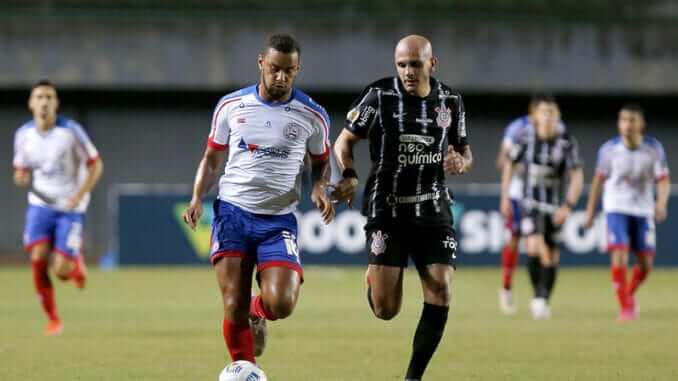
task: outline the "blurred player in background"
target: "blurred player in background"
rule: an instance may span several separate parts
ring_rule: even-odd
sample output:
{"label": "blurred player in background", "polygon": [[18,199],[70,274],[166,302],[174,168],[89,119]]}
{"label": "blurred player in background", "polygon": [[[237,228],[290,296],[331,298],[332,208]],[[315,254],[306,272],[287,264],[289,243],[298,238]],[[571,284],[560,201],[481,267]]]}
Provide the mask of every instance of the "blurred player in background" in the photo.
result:
{"label": "blurred player in background", "polygon": [[[296,306],[303,275],[297,244],[297,221],[293,214],[300,198],[301,176],[306,154],[310,153],[313,182],[312,199],[327,224],[334,218],[334,209],[326,190],[329,177],[328,157],[330,153],[329,132],[330,120],[325,110],[293,85],[300,68],[300,46],[290,35],[274,35],[258,58],[260,83],[224,96],[216,105],[206,149],[197,170],[192,200],[184,215],[185,222],[194,228],[202,213],[202,198],[214,184],[228,154],[228,161],[219,182],[219,195],[215,202],[211,249],[211,258],[222,295],[224,308],[223,335],[233,361],[242,360],[252,361],[263,352],[265,341],[265,321],[287,318]],[[251,297],[252,279],[255,264],[261,295]]]}
{"label": "blurred player in background", "polygon": [[363,214],[367,217],[366,232],[369,248],[367,277],[369,305],[376,317],[389,321],[399,312],[402,301],[403,271],[410,257],[415,264],[421,280],[424,297],[423,311],[414,337],[412,353],[405,380],[420,380],[442,337],[447,320],[451,296],[451,282],[457,245],[452,225],[451,198],[445,185],[445,174],[465,174],[470,168],[473,159],[467,137],[462,96],[430,76],[437,65],[430,42],[421,36],[407,36],[398,43],[395,52],[396,76],[379,80],[367,87],[347,115],[347,124],[335,143],[335,155],[345,179],[337,184],[335,193],[339,201],[352,199],[358,183],[353,158],[353,147],[362,139],[369,139],[372,168],[367,181],[363,198]]}
{"label": "blurred player in background", "polygon": [[86,270],[82,252],[85,215],[90,196],[103,171],[103,165],[97,150],[82,127],[74,121],[58,115],[59,100],[55,86],[46,79],[33,86],[28,103],[33,118],[16,131],[14,145],[14,181],[17,186],[28,188],[28,207],[23,241],[25,248],[31,255],[34,284],[43,308],[49,319],[48,325],[44,332],[47,336],[60,335],[63,331],[63,325],[59,317],[48,267],[50,253],[58,254],[54,257],[54,272],[60,280],[73,280],[78,288],[85,288]]}
{"label": "blurred player in background", "polygon": [[[603,194],[603,210],[606,216],[607,228],[608,250],[611,256],[611,274],[620,307],[619,321],[634,320],[638,318],[639,309],[634,297],[636,291],[652,269],[656,248],[655,221],[662,222],[667,218],[667,207],[670,190],[669,171],[663,146],[657,139],[644,135],[645,125],[644,111],[638,105],[628,104],[621,109],[618,116],[618,124],[619,136],[608,141],[599,150],[595,176],[593,178],[586,213],[586,225],[591,228],[599,198]],[[627,269],[630,251],[636,255],[637,260],[630,283],[627,283]],[[657,193],[655,202],[654,188],[656,184]]]}
{"label": "blurred player in background", "polygon": [[[511,218],[512,208],[510,198],[510,185],[512,176],[519,164],[524,168],[523,176],[524,194],[521,205],[522,209],[521,232],[527,237],[528,271],[534,291],[534,297],[530,306],[534,319],[549,319],[550,315],[549,299],[555,284],[559,259],[559,250],[557,246],[559,230],[574,208],[580,196],[583,184],[583,172],[578,152],[576,140],[566,132],[558,132],[559,110],[554,99],[549,96],[537,96],[535,100],[533,117],[534,127],[525,129],[518,139],[518,143],[512,147],[509,155],[510,161],[505,164],[502,178],[501,211],[505,218]],[[564,188],[569,176],[569,185],[566,193]]]}
{"label": "blurred player in background", "polygon": [[[511,208],[510,218],[506,219],[506,227],[510,233],[510,237],[501,252],[502,280],[502,286],[498,291],[500,310],[507,315],[516,314],[517,308],[511,291],[513,275],[519,262],[520,245],[520,222],[522,218],[521,211],[521,201],[524,196],[523,171],[522,165],[518,165],[515,169],[510,182],[509,193]],[[510,150],[518,141],[527,128],[533,128],[533,115],[537,98],[532,98],[528,105],[528,114],[514,120],[506,127],[503,139],[496,160],[497,167],[501,172],[509,158]],[[557,127],[559,134],[565,130],[565,126],[559,119]]]}

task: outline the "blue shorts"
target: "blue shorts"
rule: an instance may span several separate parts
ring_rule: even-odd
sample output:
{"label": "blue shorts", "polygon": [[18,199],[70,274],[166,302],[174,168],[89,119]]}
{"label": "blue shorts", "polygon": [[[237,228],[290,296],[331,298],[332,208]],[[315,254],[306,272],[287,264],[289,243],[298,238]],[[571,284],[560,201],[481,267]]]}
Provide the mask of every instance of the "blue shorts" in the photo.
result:
{"label": "blue shorts", "polygon": [[607,213],[607,230],[608,252],[615,250],[623,250],[636,253],[643,255],[655,255],[656,251],[656,237],[654,220],[650,217],[645,217],[635,216],[618,213]]}
{"label": "blue shorts", "polygon": [[213,205],[214,213],[210,246],[210,259],[213,265],[220,259],[226,257],[237,257],[253,261],[257,264],[257,273],[269,267],[286,267],[297,271],[303,280],[303,271],[301,265],[297,243],[297,234],[298,230],[296,217],[291,213],[283,215],[271,215],[253,214],[223,200],[216,200]]}
{"label": "blue shorts", "polygon": [[81,255],[83,243],[83,230],[85,218],[84,213],[63,212],[47,207],[33,205],[29,205],[26,215],[26,222],[23,240],[25,250],[29,252],[36,244],[45,242],[49,243],[53,251],[64,256],[70,260],[75,260]]}
{"label": "blue shorts", "polygon": [[522,209],[520,200],[516,199],[510,199],[512,212],[511,213],[511,219],[507,220],[505,225],[508,230],[514,235],[520,235],[521,231]]}

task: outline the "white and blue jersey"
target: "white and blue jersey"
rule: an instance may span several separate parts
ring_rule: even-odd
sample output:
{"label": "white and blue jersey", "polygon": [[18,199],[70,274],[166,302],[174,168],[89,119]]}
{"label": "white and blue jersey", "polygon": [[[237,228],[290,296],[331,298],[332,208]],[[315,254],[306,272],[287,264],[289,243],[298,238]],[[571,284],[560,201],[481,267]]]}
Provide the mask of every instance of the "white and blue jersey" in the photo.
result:
{"label": "white and blue jersey", "polygon": [[642,143],[638,147],[631,149],[625,146],[621,137],[614,138],[604,144],[599,150],[596,171],[596,175],[603,179],[603,209],[606,214],[608,247],[609,251],[617,249],[637,252],[643,254],[654,254],[656,243],[654,217],[655,206],[654,201],[655,182],[668,178],[669,172],[665,152],[661,143],[653,137],[645,136]]}
{"label": "white and blue jersey", "polygon": [[314,157],[328,159],[330,152],[329,131],[330,121],[326,111],[300,90],[294,88],[288,101],[273,103],[263,100],[258,93],[258,86],[254,85],[232,93],[222,98],[215,108],[208,145],[217,150],[228,150],[228,160],[224,172],[219,182],[219,194],[214,206],[214,216],[211,246],[211,260],[214,265],[220,258],[236,256],[255,261],[260,271],[269,266],[280,266],[292,268],[302,274],[297,246],[297,223],[293,214],[300,198],[301,177],[307,153]]}
{"label": "white and blue jersey", "polygon": [[26,215],[26,223],[24,233],[24,246],[28,251],[38,243],[48,242],[54,251],[70,258],[75,257],[81,253],[84,217],[90,198],[89,194],[85,195],[80,203],[72,210],[68,210],[67,201],[78,192],[86,176],[86,166],[95,162],[98,158],[98,152],[86,133],[79,124],[70,119],[59,116],[54,126],[46,131],[40,131],[32,119],[15,132],[13,165],[16,170],[27,170],[32,172],[32,188],[50,199],[49,205],[43,198],[30,191],[28,195],[29,206]]}

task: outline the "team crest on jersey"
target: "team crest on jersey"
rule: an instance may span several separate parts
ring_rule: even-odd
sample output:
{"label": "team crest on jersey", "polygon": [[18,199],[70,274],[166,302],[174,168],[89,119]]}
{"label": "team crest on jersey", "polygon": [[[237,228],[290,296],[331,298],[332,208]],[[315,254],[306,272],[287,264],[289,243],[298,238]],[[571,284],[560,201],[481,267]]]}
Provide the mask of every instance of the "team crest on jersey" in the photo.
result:
{"label": "team crest on jersey", "polygon": [[372,233],[372,241],[370,251],[375,255],[379,255],[383,254],[386,250],[386,240],[389,236],[380,230]]}
{"label": "team crest on jersey", "polygon": [[451,123],[451,110],[448,108],[443,104],[440,105],[442,106],[435,108],[435,110],[438,114],[436,120],[437,125],[441,128],[445,129],[450,127]]}
{"label": "team crest on jersey", "polygon": [[295,140],[298,138],[299,134],[299,128],[300,128],[299,124],[298,124],[294,122],[290,122],[284,129],[284,136],[289,140]]}

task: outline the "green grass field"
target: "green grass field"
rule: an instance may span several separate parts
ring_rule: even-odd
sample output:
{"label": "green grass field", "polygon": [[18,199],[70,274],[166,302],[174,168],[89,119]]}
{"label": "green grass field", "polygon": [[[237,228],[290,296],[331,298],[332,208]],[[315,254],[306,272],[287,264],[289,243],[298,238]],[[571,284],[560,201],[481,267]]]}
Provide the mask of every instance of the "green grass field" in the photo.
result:
{"label": "green grass field", "polygon": [[[221,334],[221,305],[211,268],[134,269],[91,273],[88,289],[81,293],[70,284],[57,284],[57,299],[65,326],[64,336],[48,339],[41,335],[45,320],[33,292],[30,271],[26,268],[0,268],[0,380],[98,380],[213,380],[228,361]],[[553,302],[553,320],[533,322],[527,312],[529,292],[525,273],[518,273],[516,288],[520,308],[519,315],[509,318],[498,314],[496,294],[499,270],[461,269],[454,280],[454,305],[443,342],[429,368],[427,380],[678,380],[678,299],[675,294],[678,271],[661,270],[654,272],[639,293],[641,321],[623,325],[614,322],[616,308],[607,269],[561,271]],[[372,317],[364,297],[363,269],[329,269],[309,267],[297,310],[290,319],[269,324],[269,347],[259,362],[271,381],[326,380],[348,381],[371,380],[402,380],[421,304],[421,294],[415,272],[407,272],[405,302],[400,315],[387,323]]]}

